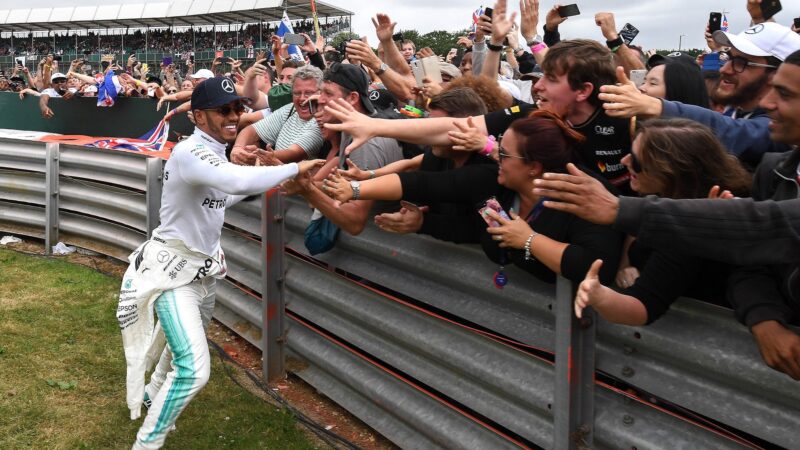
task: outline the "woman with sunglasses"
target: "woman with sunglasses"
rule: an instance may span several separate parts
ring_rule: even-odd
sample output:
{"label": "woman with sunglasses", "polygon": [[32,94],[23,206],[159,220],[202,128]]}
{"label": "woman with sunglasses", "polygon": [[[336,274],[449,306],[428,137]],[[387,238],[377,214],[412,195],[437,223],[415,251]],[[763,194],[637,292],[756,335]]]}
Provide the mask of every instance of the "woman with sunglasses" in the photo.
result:
{"label": "woman with sunglasses", "polygon": [[[641,195],[656,195],[666,198],[679,199],[717,197],[719,185],[740,197],[749,196],[751,178],[736,157],[727,153],[710,129],[689,119],[655,119],[642,122],[633,143],[632,152],[621,160],[631,172],[631,188]],[[664,314],[678,297],[687,296],[724,304],[724,293],[728,270],[726,265],[694,257],[655,250],[639,245],[631,238],[627,238],[622,261],[616,280],[621,292],[605,286],[590,272],[580,286],[576,300],[576,312],[590,305],[608,321],[630,325],[643,325],[651,323]],[[593,270],[602,263],[596,262]]]}
{"label": "woman with sunglasses", "polygon": [[[333,174],[323,184],[323,190],[335,199],[343,202],[355,199],[407,200],[414,203],[455,202],[475,205],[475,220],[485,219],[489,225],[479,238],[486,256],[501,266],[493,281],[500,287],[506,282],[502,267],[512,263],[546,282],[554,283],[557,273],[578,283],[598,254],[617,262],[621,245],[621,235],[608,227],[595,225],[573,216],[542,207],[544,199],[532,193],[532,182],[547,171],[564,172],[567,163],[574,161],[573,145],[581,137],[558,117],[546,111],[538,111],[528,118],[515,121],[504,135],[497,152],[498,166],[485,164],[469,166],[446,172],[408,172],[388,175],[360,182],[349,182]],[[494,199],[510,217],[504,218],[496,212],[480,208]],[[601,272],[601,278],[610,282],[615,271],[612,267]]]}

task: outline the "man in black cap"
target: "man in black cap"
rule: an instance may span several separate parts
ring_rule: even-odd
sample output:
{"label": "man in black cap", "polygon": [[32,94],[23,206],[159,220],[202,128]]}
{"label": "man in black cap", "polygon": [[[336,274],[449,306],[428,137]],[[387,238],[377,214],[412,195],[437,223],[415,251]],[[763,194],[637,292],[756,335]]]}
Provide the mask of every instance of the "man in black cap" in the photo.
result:
{"label": "man in black cap", "polygon": [[[119,299],[117,318],[122,332],[127,368],[127,402],[132,420],[140,417],[142,403],[149,409],[132,449],[160,449],[180,413],[209,379],[210,361],[205,332],[213,312],[215,297],[215,278],[224,278],[226,271],[224,255],[220,246],[220,237],[226,209],[247,196],[263,192],[286,180],[323,164],[320,160],[265,167],[238,166],[228,162],[225,152],[227,144],[235,141],[238,121],[245,107],[232,82],[229,78],[212,78],[196,87],[191,98],[196,128],[190,137],[175,146],[164,168],[164,182],[160,214],[161,225],[153,232],[152,237],[129,256],[130,265],[124,276]],[[167,346],[162,349],[157,346],[153,315],[155,309]],[[146,387],[145,370],[160,355],[160,359]]]}
{"label": "man in black cap", "polygon": [[[325,109],[326,105],[336,99],[343,99],[355,109],[363,114],[374,115],[376,111],[369,99],[367,74],[359,67],[351,64],[333,63],[324,74],[321,92],[318,102],[317,121],[320,126],[336,121]],[[362,232],[372,212],[377,214],[397,210],[397,205],[393,202],[375,202],[371,200],[358,200],[357,194],[352,201],[337,207],[334,201],[321,190],[326,187],[322,183],[319,188],[308,180],[298,176],[300,193],[309,203],[336,225],[350,234],[356,235]],[[396,140],[376,136],[348,155],[352,162],[363,170],[372,171],[403,158],[403,152]],[[332,133],[330,140],[335,148],[339,148],[339,158],[344,158],[344,150],[353,138],[345,133]],[[358,193],[359,181],[352,181],[353,189]],[[323,175],[327,175],[327,171],[323,170]],[[344,164],[339,167],[347,168]]]}

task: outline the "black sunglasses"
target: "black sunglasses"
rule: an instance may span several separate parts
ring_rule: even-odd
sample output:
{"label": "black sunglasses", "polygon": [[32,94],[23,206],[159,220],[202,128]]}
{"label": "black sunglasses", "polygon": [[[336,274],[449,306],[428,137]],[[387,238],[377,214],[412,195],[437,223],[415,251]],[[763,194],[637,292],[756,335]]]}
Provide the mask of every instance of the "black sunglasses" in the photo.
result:
{"label": "black sunglasses", "polygon": [[219,114],[223,116],[228,116],[231,112],[235,112],[237,115],[241,115],[245,110],[245,105],[241,102],[234,102],[236,103],[231,103],[220,106],[216,108],[206,109],[209,111],[214,111]]}
{"label": "black sunglasses", "polygon": [[509,154],[505,148],[500,145],[498,148],[498,162],[502,162],[505,158],[512,158],[519,159],[527,161],[526,157]]}

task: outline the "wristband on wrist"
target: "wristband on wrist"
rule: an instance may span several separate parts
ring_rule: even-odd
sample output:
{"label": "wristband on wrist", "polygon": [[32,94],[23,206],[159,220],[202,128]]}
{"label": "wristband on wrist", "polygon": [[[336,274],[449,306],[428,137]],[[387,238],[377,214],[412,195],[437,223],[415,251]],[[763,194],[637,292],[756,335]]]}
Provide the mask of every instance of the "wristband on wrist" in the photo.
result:
{"label": "wristband on wrist", "polygon": [[489,41],[490,42],[486,42],[486,44],[487,48],[491,51],[502,51],[503,47],[502,45],[497,45],[493,44]]}
{"label": "wristband on wrist", "polygon": [[375,170],[369,170],[369,179],[372,179],[376,177],[376,175]]}
{"label": "wristband on wrist", "polygon": [[489,156],[492,152],[496,143],[496,138],[492,135],[488,135],[486,144],[484,148],[480,153],[481,155],[485,156]]}
{"label": "wristband on wrist", "polygon": [[540,43],[531,47],[531,52],[534,54],[536,54],[549,47],[543,42]]}
{"label": "wristband on wrist", "polygon": [[619,36],[615,39],[606,41],[607,46],[613,51],[616,51],[620,46],[624,44],[624,41],[621,36]]}

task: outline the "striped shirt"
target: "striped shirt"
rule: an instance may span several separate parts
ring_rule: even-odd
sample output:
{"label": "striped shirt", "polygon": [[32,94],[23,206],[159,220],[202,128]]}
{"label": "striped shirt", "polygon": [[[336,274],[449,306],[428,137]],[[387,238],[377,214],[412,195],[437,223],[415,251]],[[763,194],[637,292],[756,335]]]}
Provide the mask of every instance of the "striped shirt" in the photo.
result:
{"label": "striped shirt", "polygon": [[323,139],[315,118],[305,121],[300,118],[292,103],[282,107],[263,119],[253,124],[254,128],[261,140],[271,145],[276,150],[286,149],[293,144],[299,145],[307,154],[308,158],[317,158],[323,143]]}

